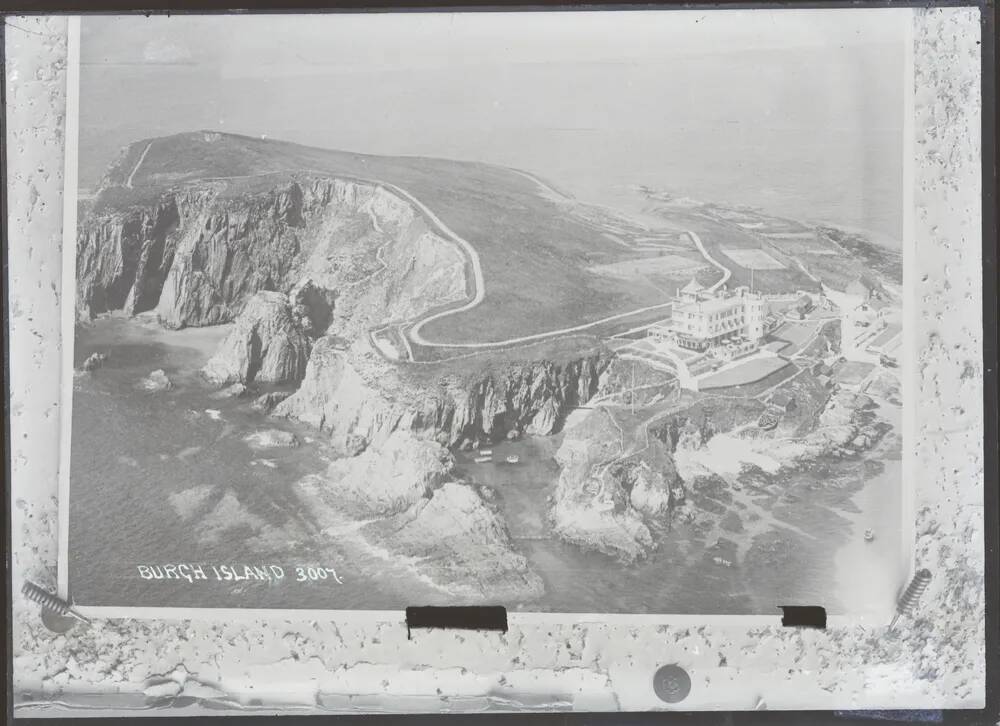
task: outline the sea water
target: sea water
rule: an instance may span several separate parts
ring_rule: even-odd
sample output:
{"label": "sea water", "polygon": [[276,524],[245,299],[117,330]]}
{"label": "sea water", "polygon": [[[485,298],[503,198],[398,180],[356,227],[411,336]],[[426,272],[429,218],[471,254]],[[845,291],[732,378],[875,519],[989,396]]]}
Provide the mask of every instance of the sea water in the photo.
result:
{"label": "sea water", "polygon": [[[297,498],[295,484],[305,476],[323,473],[331,458],[321,432],[252,410],[248,398],[213,398],[219,387],[209,385],[197,372],[226,331],[226,327],[169,331],[138,321],[110,317],[78,330],[74,356],[77,366],[93,352],[108,354],[108,360],[94,373],[76,373],[74,384],[70,496],[69,566],[71,595],[78,604],[116,606],[229,607],[347,609],[376,607],[403,601],[406,588],[393,577],[391,564],[357,546],[350,537],[322,531]],[[270,428],[294,434],[300,446],[254,449],[243,437]],[[136,387],[140,379],[161,368],[172,382],[171,390],[151,392]]]}

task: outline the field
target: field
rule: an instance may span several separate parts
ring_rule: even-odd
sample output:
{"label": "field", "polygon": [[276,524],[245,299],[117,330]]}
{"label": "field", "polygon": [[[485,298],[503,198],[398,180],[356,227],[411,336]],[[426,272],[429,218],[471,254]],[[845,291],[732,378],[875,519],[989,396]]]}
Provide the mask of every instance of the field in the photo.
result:
{"label": "field", "polygon": [[[675,222],[684,225],[698,234],[709,254],[732,272],[728,287],[753,285],[754,290],[765,293],[786,293],[801,290],[818,290],[818,284],[812,280],[789,258],[776,248],[770,245],[754,229],[745,229],[733,222],[722,220],[706,214],[682,209],[671,209],[669,213]],[[713,285],[722,275],[716,267],[706,267],[697,277],[700,284]],[[764,259],[761,254],[774,261],[781,268],[752,269],[743,263],[752,265]]]}
{"label": "field", "polygon": [[746,269],[761,270],[784,270],[786,266],[769,255],[763,250],[759,249],[737,248],[723,248],[721,251],[730,259]]}
{"label": "field", "polygon": [[692,275],[706,265],[702,257],[696,259],[684,257],[674,254],[667,254],[658,256],[630,260],[591,267],[589,271],[604,276],[631,279],[637,277],[663,275],[669,276],[684,275]]}
{"label": "field", "polygon": [[819,228],[816,240],[781,239],[773,240],[774,245],[801,259],[812,273],[823,280],[825,285],[841,291],[862,276],[870,276],[873,270],[898,285],[902,279],[902,256],[898,251],[886,248],[869,241],[862,236],[829,228]]}

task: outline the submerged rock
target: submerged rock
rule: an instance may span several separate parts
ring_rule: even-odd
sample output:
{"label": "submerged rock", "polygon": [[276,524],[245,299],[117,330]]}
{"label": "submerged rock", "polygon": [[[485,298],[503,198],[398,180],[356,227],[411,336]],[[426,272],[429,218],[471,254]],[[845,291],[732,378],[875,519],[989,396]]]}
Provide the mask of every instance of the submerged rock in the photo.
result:
{"label": "submerged rock", "polygon": [[285,295],[275,292],[259,292],[250,299],[236,320],[235,325],[203,369],[204,376],[217,383],[240,382],[246,384],[254,381],[272,383],[294,382],[300,380],[304,374],[311,346],[311,340],[302,330]]}
{"label": "submerged rock", "polygon": [[100,353],[93,353],[85,360],[81,366],[81,370],[86,371],[93,371],[101,367],[108,357],[106,354]]}
{"label": "submerged rock", "polygon": [[142,389],[147,391],[156,392],[168,390],[172,388],[172,383],[162,369],[158,369],[153,371],[146,377],[140,380],[137,386]]}
{"label": "submerged rock", "polygon": [[251,408],[264,413],[269,413],[281,402],[291,395],[291,392],[276,391],[259,395],[251,404]]}
{"label": "submerged rock", "polygon": [[254,432],[244,437],[245,442],[255,449],[282,448],[296,447],[299,446],[299,440],[294,434],[277,429],[267,429]]}
{"label": "submerged rock", "polygon": [[213,492],[213,487],[209,485],[201,485],[169,494],[168,501],[181,519],[188,520],[204,506]]}

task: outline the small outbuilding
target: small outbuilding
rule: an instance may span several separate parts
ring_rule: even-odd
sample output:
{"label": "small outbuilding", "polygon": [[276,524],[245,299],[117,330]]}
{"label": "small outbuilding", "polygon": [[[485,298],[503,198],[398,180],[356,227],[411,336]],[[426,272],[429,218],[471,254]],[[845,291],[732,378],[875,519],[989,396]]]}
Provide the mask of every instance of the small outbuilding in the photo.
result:
{"label": "small outbuilding", "polygon": [[785,412],[793,411],[797,406],[796,401],[793,395],[786,391],[777,391],[769,398],[769,404]]}

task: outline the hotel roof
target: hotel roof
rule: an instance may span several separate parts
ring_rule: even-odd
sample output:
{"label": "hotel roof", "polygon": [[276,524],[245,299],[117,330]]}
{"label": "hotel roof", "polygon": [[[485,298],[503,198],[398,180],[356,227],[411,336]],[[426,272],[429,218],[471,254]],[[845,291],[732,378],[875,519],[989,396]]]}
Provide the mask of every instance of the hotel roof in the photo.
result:
{"label": "hotel roof", "polygon": [[698,283],[696,279],[692,278],[690,282],[683,288],[682,288],[681,292],[690,294],[694,294],[703,291],[704,287]]}

